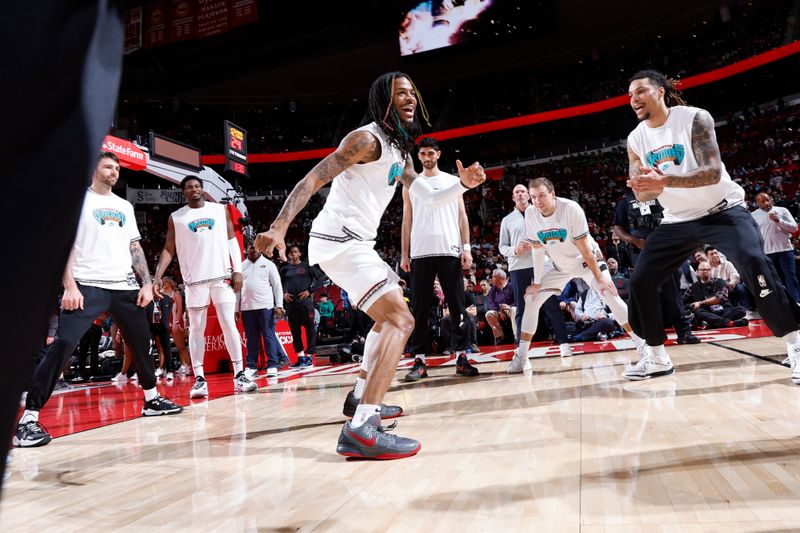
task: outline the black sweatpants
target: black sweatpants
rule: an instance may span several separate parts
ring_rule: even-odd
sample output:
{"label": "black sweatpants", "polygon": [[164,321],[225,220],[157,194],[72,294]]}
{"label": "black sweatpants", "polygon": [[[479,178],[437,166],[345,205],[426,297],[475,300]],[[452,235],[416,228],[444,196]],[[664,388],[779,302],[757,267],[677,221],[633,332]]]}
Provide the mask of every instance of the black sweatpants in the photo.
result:
{"label": "black sweatpants", "polygon": [[634,332],[645,339],[650,346],[662,345],[666,339],[661,308],[661,296],[658,288],[678,267],[694,249],[704,244],[711,244],[723,253],[737,268],[745,284],[754,294],[762,317],[775,336],[779,337],[797,330],[800,319],[800,307],[791,302],[773,264],[763,252],[763,242],[754,219],[744,207],[738,206],[692,221],[670,224],[661,224],[647,239],[630,280],[629,319]]}
{"label": "black sweatpants", "polygon": [[[79,342],[78,373],[82,378],[87,379],[90,377],[99,375],[99,344],[102,334],[102,327],[92,323]],[[91,366],[88,371],[86,369],[87,358]]]}
{"label": "black sweatpants", "polygon": [[[13,80],[0,85],[0,101],[14,104],[0,106],[0,124],[13,126],[0,129],[0,176],[5,189],[0,199],[0,226],[4,228],[2,246],[24,260],[6,260],[0,268],[6,302],[25,302],[15,307],[13,319],[3,320],[0,335],[4,343],[0,356],[0,485],[6,466],[5,458],[18,412],[20,395],[30,380],[33,362],[31,356],[45,334],[51,309],[75,235],[82,204],[104,135],[108,132],[116,104],[121,69],[124,29],[121,13],[122,2],[110,0],[88,0],[80,2],[5,2],[0,20],[0,70]],[[36,214],[32,217],[30,203],[20,202],[22,198],[35,200]],[[47,235],[47,246],[42,246],[41,238]],[[58,80],[58,91],[53,88],[53,80]],[[28,279],[35,283],[19,282]]]}
{"label": "black sweatpants", "polygon": [[[313,295],[303,300],[296,300],[285,304],[286,315],[288,320],[293,339],[293,347],[296,352],[304,351],[307,355],[316,353],[316,329],[314,323]],[[308,344],[304,350],[304,346],[301,328],[305,328]]]}
{"label": "black sweatpants", "polygon": [[170,339],[170,333],[166,326],[162,323],[154,323],[150,322],[149,327],[151,336],[154,342],[157,340],[161,346],[164,354],[164,370],[167,372],[172,372],[175,370],[172,355],[172,345]]}
{"label": "black sweatpants", "polygon": [[77,284],[84,298],[84,308],[72,311],[62,311],[60,317],[55,341],[50,345],[45,356],[37,368],[26,399],[26,409],[40,411],[50,398],[65,362],[71,355],[83,335],[101,313],[109,312],[124,334],[127,343],[126,348],[131,350],[136,362],[140,385],[146,390],[155,387],[154,364],[153,359],[149,356],[150,332],[145,309],[136,305],[139,290],[118,291]]}
{"label": "black sweatpants", "polygon": [[431,352],[429,321],[433,297],[433,288],[434,280],[438,276],[453,322],[451,347],[457,351],[464,351],[468,345],[468,334],[466,330],[466,300],[463,279],[463,271],[459,257],[442,256],[411,259],[411,287],[412,311],[415,321],[415,327],[410,339],[410,354],[426,354]]}
{"label": "black sweatpants", "polygon": [[740,306],[737,306],[724,309],[718,312],[714,312],[708,309],[702,307],[692,311],[697,321],[704,321],[712,328],[718,329],[728,327],[728,322],[737,320],[746,316],[746,309]]}

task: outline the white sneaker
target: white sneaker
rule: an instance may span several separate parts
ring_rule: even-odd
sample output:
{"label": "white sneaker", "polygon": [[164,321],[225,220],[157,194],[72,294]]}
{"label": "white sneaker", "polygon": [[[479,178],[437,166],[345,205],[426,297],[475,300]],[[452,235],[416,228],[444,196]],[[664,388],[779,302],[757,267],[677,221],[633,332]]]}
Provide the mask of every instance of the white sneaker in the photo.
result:
{"label": "white sneaker", "polygon": [[188,365],[182,364],[179,371],[182,374],[186,375],[190,374],[190,368]]}
{"label": "white sneaker", "polygon": [[791,358],[787,355],[788,356],[784,359],[783,359],[781,363],[782,365],[791,367],[792,366],[791,362]]}
{"label": "white sneaker", "polygon": [[120,372],[115,376],[113,377],[111,381],[117,383],[124,383],[128,381],[128,378],[126,374]]}
{"label": "white sneaker", "polygon": [[173,381],[174,379],[174,373],[172,372],[167,372],[166,375],[166,380],[169,381]]}
{"label": "white sneaker", "polygon": [[664,359],[658,359],[652,354],[650,350],[646,350],[645,355],[635,364],[625,369],[623,375],[626,379],[633,380],[643,380],[655,377],[670,375],[674,373],[674,367],[668,356]]}
{"label": "white sneaker", "polygon": [[[792,380],[794,384],[800,385],[800,344],[791,344],[787,343],[787,352],[788,354],[787,359],[792,371]],[[784,364],[787,362],[785,359]]]}
{"label": "white sneaker", "polygon": [[138,381],[138,377],[137,373],[134,373],[130,379],[132,381]]}
{"label": "white sneaker", "polygon": [[196,398],[207,397],[209,396],[208,387],[207,383],[204,377],[198,376],[196,379],[195,383],[190,390],[190,398]]}
{"label": "white sneaker", "polygon": [[233,381],[235,390],[241,392],[252,392],[257,390],[257,385],[246,376],[244,371],[242,369],[236,376]]}
{"label": "white sneaker", "polygon": [[641,344],[636,347],[637,352],[638,356],[638,361],[640,361],[646,357],[647,357],[649,353],[647,349],[647,344],[643,341]]}
{"label": "white sneaker", "polygon": [[520,355],[518,351],[515,351],[515,354],[506,370],[508,374],[522,373],[527,370],[532,370],[532,365],[530,361],[527,357]]}
{"label": "white sneaker", "polygon": [[559,345],[560,351],[560,355],[562,358],[565,357],[570,357],[574,356],[574,354],[570,344],[566,343]]}
{"label": "white sneaker", "polygon": [[248,379],[252,380],[256,378],[258,374],[258,373],[257,369],[250,368],[246,368],[244,372]]}
{"label": "white sneaker", "polygon": [[278,371],[277,367],[268,367],[267,372],[267,377],[277,377],[278,373]]}
{"label": "white sneaker", "polygon": [[161,377],[162,377],[164,373],[162,368],[157,368],[154,373],[156,378]]}

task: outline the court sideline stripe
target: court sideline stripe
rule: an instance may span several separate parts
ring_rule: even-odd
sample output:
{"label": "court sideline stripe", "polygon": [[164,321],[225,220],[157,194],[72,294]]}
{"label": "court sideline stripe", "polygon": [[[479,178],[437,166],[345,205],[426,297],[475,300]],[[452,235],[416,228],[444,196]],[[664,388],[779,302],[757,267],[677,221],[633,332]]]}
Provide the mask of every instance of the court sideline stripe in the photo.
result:
{"label": "court sideline stripe", "polygon": [[758,359],[774,364],[775,364],[789,368],[789,365],[784,365],[781,361],[769,358],[770,357],[762,356],[743,350],[727,346],[715,341],[709,341],[708,344],[709,344],[729,350],[752,357]]}

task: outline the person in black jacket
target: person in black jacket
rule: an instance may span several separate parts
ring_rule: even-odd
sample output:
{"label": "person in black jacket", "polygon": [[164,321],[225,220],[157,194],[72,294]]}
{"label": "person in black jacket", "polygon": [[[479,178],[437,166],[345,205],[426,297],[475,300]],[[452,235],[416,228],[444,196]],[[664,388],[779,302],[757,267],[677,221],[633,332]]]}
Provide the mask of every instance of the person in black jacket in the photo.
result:
{"label": "person in black jacket", "polygon": [[147,308],[148,321],[150,325],[150,329],[159,357],[159,367],[156,372],[157,377],[164,376],[168,382],[174,380],[174,367],[171,348],[170,333],[170,318],[172,314],[173,302],[173,298],[167,294],[162,292],[162,297],[157,301],[154,299]]}
{"label": "person in black jacket", "polygon": [[704,323],[713,328],[739,327],[748,325],[748,321],[745,317],[746,309],[740,306],[733,306],[730,302],[728,296],[728,290],[725,280],[711,277],[712,267],[708,261],[701,261],[698,265],[698,273],[699,281],[692,284],[684,295],[684,301],[691,310],[697,323]]}
{"label": "person in black jacket", "polygon": [[[313,362],[311,354],[316,353],[316,329],[314,325],[314,314],[313,295],[316,290],[320,288],[325,280],[324,274],[318,269],[301,260],[302,255],[298,246],[291,246],[287,254],[289,262],[280,269],[280,274],[284,290],[284,306],[293,338],[293,346],[298,357],[297,366],[311,366]],[[301,328],[305,328],[308,344],[304,347]]]}

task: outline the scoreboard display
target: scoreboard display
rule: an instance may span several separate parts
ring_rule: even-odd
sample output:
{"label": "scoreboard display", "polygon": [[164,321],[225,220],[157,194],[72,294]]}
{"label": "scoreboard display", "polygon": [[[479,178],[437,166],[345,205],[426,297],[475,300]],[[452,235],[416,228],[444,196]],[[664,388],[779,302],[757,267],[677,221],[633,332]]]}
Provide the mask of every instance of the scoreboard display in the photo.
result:
{"label": "scoreboard display", "polygon": [[247,147],[247,131],[227,120],[224,122],[225,154],[225,170],[230,171],[243,176],[248,176]]}

